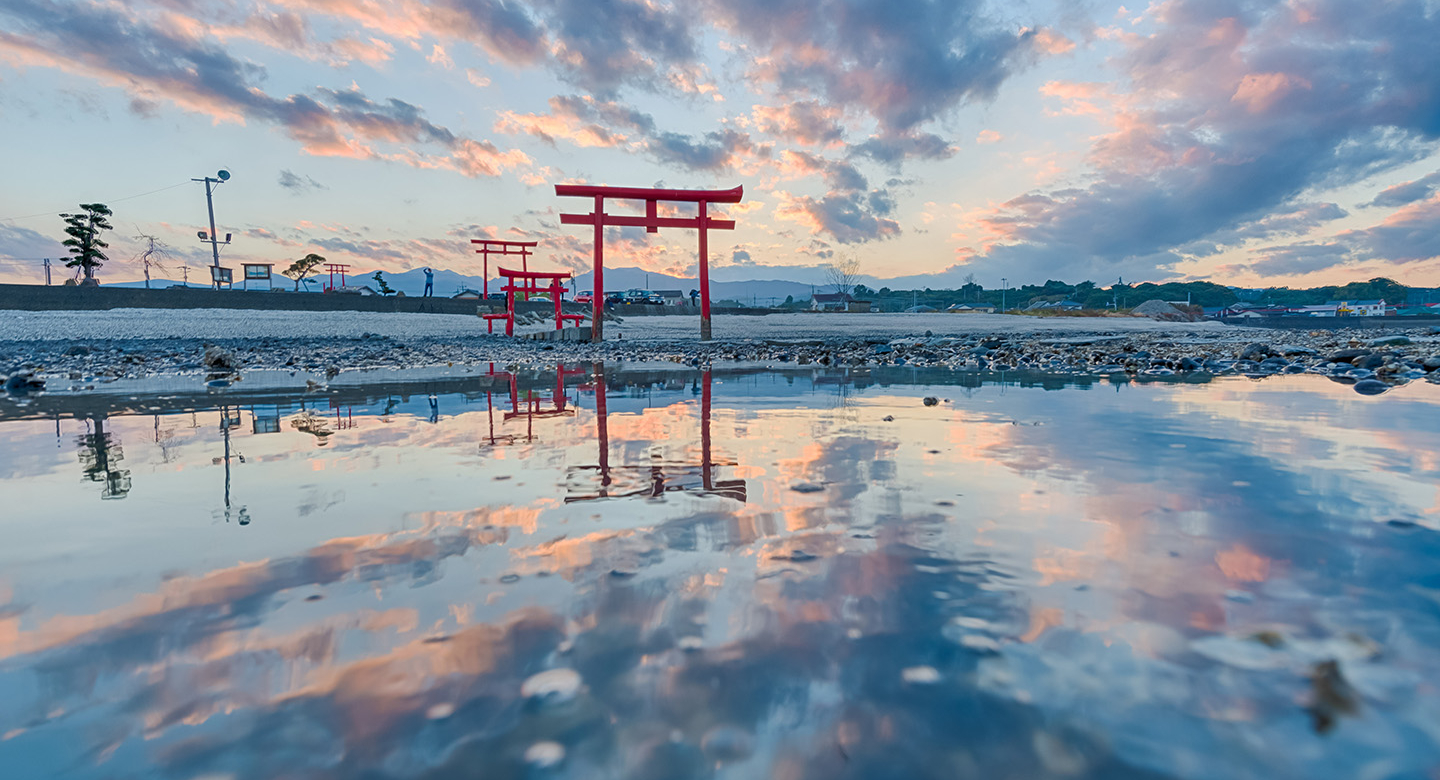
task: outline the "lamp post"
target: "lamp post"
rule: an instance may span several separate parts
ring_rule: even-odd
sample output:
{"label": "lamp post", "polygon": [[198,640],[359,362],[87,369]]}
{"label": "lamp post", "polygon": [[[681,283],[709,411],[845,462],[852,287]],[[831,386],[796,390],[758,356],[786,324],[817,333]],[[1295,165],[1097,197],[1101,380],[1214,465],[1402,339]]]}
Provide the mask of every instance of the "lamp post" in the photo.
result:
{"label": "lamp post", "polygon": [[1002,302],[1001,311],[1002,315],[1006,310],[1005,304],[1006,300],[1007,278],[1002,277]]}
{"label": "lamp post", "polygon": [[[208,235],[201,233],[199,237],[204,242],[212,243],[213,265],[215,269],[219,269],[219,244],[216,227],[213,206],[213,191],[219,184],[229,180],[231,176],[228,170],[219,170],[215,178],[207,177],[191,180],[205,183],[210,229]],[[212,271],[212,283],[218,290],[219,286],[219,278],[218,271]],[[227,239],[222,243],[229,244],[231,236],[227,233]]]}

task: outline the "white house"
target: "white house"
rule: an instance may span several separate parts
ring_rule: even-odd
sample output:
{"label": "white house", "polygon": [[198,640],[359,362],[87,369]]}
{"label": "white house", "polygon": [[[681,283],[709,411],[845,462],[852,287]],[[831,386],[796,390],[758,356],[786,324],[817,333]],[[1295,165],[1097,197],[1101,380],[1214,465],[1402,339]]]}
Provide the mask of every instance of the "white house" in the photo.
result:
{"label": "white house", "polygon": [[1322,305],[1310,305],[1295,307],[1291,311],[1302,316],[1315,317],[1337,317],[1339,307],[1334,304],[1324,304]]}
{"label": "white house", "polygon": [[1384,316],[1386,312],[1386,304],[1384,299],[1378,300],[1350,301],[1332,301],[1328,305],[1336,305],[1339,314],[1343,316]]}
{"label": "white house", "polygon": [[852,299],[851,295],[844,293],[816,293],[812,295],[811,311],[846,311],[848,306]]}

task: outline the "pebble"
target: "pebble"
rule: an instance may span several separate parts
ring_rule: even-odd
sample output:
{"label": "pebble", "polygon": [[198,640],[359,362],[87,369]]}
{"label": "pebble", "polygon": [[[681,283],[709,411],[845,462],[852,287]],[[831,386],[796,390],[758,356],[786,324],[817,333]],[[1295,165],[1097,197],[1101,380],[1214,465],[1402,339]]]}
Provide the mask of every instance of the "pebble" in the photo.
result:
{"label": "pebble", "polygon": [[916,666],[903,669],[901,675],[903,681],[907,683],[916,684],[933,684],[938,682],[941,678],[939,671],[931,666]]}
{"label": "pebble", "polygon": [[521,696],[557,703],[566,702],[576,697],[581,689],[582,679],[578,672],[568,668],[557,668],[535,674],[525,680],[521,687]]}
{"label": "pebble", "polygon": [[558,765],[564,760],[566,753],[564,746],[554,741],[541,741],[533,744],[526,749],[524,759],[527,763],[540,768],[551,768]]}
{"label": "pebble", "polygon": [[795,492],[804,493],[816,493],[824,491],[824,486],[814,483],[803,482],[791,485],[790,489]]}

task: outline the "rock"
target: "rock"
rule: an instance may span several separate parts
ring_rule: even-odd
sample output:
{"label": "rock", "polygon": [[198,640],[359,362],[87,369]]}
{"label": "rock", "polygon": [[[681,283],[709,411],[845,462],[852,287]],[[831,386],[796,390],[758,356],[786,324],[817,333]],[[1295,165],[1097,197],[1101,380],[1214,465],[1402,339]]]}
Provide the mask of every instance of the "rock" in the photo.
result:
{"label": "rock", "polygon": [[1357,359],[1372,354],[1369,350],[1351,348],[1337,351],[1327,356],[1326,361],[1334,363],[1351,363]]}
{"label": "rock", "polygon": [[233,353],[216,346],[207,346],[202,359],[203,365],[213,371],[233,371],[239,368],[239,361]]}
{"label": "rock", "polygon": [[[804,482],[794,484],[789,488],[793,491],[801,493],[816,493],[824,491],[824,486],[813,483]],[[886,417],[887,420],[894,419]]]}
{"label": "rock", "polygon": [[5,380],[4,387],[8,393],[21,394],[44,389],[45,384],[44,380],[35,378],[32,372],[22,371],[13,374]]}
{"label": "rock", "polygon": [[1375,379],[1363,379],[1355,383],[1353,389],[1358,393],[1366,395],[1379,395],[1389,390],[1390,386],[1383,382]]}
{"label": "rock", "polygon": [[1371,354],[1354,360],[1352,364],[1360,368],[1372,370],[1377,369],[1385,365],[1388,359],[1384,356],[1379,354]]}
{"label": "rock", "polygon": [[554,741],[541,741],[533,744],[525,751],[524,758],[527,763],[543,769],[555,767],[562,762],[566,752],[564,746]]}
{"label": "rock", "polygon": [[1178,363],[1178,368],[1182,371],[1194,371],[1201,370],[1202,364],[1188,356],[1181,359]]}
{"label": "rock", "polygon": [[92,350],[88,346],[80,345],[72,345],[65,350],[63,354],[67,356],[83,356],[91,354]]}
{"label": "rock", "polygon": [[1425,370],[1430,371],[1434,371],[1440,368],[1440,355],[1433,355],[1427,358],[1421,363]]}
{"label": "rock", "polygon": [[928,396],[923,399],[923,404],[928,407],[938,405],[940,400],[936,397]]}
{"label": "rock", "polygon": [[1316,350],[1311,348],[1295,345],[1283,345],[1274,350],[1280,354],[1288,357],[1299,356],[1308,356],[1318,354]]}
{"label": "rock", "polygon": [[1241,351],[1238,357],[1239,360],[1252,360],[1256,361],[1261,360],[1270,355],[1271,350],[1269,345],[1261,342],[1256,342],[1248,345]]}
{"label": "rock", "polygon": [[1368,343],[1370,347],[1389,346],[1399,346],[1412,344],[1412,340],[1406,336],[1402,335],[1393,335],[1372,340]]}
{"label": "rock", "polygon": [[889,422],[890,422],[894,421],[894,417],[892,415],[888,415],[884,417],[883,416],[882,421]]}

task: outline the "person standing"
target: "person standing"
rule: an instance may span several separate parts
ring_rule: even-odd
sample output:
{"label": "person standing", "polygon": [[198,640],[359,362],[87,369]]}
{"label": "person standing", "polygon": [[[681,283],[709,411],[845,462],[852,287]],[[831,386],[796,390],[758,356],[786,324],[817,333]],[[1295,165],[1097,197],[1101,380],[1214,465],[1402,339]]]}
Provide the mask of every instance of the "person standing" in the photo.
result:
{"label": "person standing", "polygon": [[423,271],[425,275],[425,283],[424,292],[422,297],[432,297],[433,293],[433,281],[434,273],[431,267],[424,267]]}

